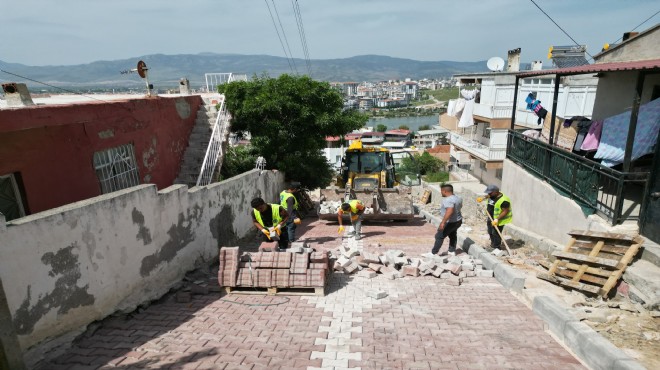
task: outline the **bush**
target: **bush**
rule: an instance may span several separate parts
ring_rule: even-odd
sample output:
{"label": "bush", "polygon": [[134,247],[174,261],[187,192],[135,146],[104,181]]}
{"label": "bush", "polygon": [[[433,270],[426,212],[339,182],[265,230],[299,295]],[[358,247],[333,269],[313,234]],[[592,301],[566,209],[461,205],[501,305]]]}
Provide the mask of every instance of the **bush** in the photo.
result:
{"label": "bush", "polygon": [[432,173],[427,173],[427,175],[423,176],[424,181],[432,183],[440,183],[445,182],[449,180],[449,173],[447,172],[430,172]]}

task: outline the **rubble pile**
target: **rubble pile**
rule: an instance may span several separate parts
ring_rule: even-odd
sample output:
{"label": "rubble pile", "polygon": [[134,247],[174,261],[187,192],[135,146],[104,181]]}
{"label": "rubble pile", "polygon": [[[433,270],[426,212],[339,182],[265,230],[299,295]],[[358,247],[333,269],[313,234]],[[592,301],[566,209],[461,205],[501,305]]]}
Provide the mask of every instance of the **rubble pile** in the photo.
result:
{"label": "rubble pile", "polygon": [[437,278],[444,279],[451,285],[460,285],[466,277],[493,277],[493,271],[484,269],[481,261],[467,254],[456,256],[440,256],[427,253],[418,258],[414,257],[408,258],[402,250],[388,250],[383,253],[373,250],[379,246],[374,244],[369,248],[373,251],[361,250],[359,243],[346,243],[332,253],[331,257],[334,261],[333,269],[348,274],[352,274],[369,279],[382,275],[389,279],[402,278],[408,276],[415,277],[432,275]]}
{"label": "rubble pile", "polygon": [[315,252],[310,248],[306,248],[304,243],[294,243],[290,251],[277,253],[262,251],[268,249],[276,249],[276,243],[266,243],[268,248],[260,248],[260,252],[254,253],[240,252],[238,247],[224,247],[220,249],[219,260],[218,282],[220,286],[227,287],[293,288],[300,287],[325,287],[329,270],[329,257],[327,252]]}
{"label": "rubble pile", "polygon": [[[337,214],[340,206],[341,206],[342,202],[340,201],[324,201],[319,204],[319,213],[322,214]],[[364,215],[365,214],[373,214],[375,210],[371,207],[365,207]]]}

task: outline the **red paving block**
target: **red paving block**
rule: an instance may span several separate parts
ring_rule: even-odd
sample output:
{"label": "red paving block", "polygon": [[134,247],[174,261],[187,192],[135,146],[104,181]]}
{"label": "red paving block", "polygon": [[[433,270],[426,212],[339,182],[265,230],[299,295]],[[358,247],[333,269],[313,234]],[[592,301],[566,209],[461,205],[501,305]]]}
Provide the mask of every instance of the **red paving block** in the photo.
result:
{"label": "red paving block", "polygon": [[292,253],[292,261],[290,269],[290,273],[295,274],[303,274],[307,271],[309,264],[309,254],[307,253],[297,254],[299,253]]}

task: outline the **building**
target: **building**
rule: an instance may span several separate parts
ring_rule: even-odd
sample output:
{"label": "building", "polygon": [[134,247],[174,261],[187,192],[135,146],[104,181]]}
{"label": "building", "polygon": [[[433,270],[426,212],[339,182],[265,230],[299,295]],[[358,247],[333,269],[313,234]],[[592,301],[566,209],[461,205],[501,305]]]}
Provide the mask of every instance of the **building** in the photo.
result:
{"label": "building", "polygon": [[[449,137],[450,131],[446,129],[438,128],[440,129],[425,130],[421,130],[417,131],[413,140],[413,144],[418,148],[432,148],[438,145],[449,145]],[[449,159],[446,160],[449,162]]]}
{"label": "building", "polygon": [[552,79],[555,83],[553,94],[558,96],[562,87],[560,82],[574,76],[599,76],[591,117],[603,131],[600,136],[594,135],[594,148],[586,148],[583,144],[580,149],[593,149],[590,155],[564,149],[559,144],[561,137],[561,123],[553,119],[560,114],[561,100],[551,107],[549,137],[537,139],[528,137],[515,130],[519,120],[517,116],[511,120],[502,188],[517,204],[514,223],[518,226],[560,243],[565,243],[568,238],[566,233],[572,229],[637,233],[657,243],[660,239],[660,144],[658,132],[660,128],[660,51],[660,23],[644,32],[596,55],[594,64],[558,69],[521,72],[516,75],[514,95],[520,96],[525,86],[519,82],[532,79]]}
{"label": "building", "polygon": [[[457,119],[451,116],[451,111],[440,116],[440,126],[450,131],[452,149],[451,162],[465,164],[470,163],[471,174],[486,183],[500,184],[507,145],[507,132],[510,126],[512,116],[515,116],[515,130],[541,130],[549,123],[549,119],[542,120],[531,110],[527,109],[526,97],[531,93],[546,107],[552,107],[554,86],[558,83],[557,108],[557,117],[568,118],[576,116],[591,117],[598,78],[589,75],[581,76],[568,76],[560,81],[548,76],[532,76],[522,79],[516,97],[514,93],[517,73],[519,69],[519,48],[509,52],[509,71],[462,74],[453,76],[458,80],[459,88],[467,90],[480,90],[471,110],[474,124],[467,127],[461,127]],[[452,100],[450,106],[454,105],[457,100]]]}

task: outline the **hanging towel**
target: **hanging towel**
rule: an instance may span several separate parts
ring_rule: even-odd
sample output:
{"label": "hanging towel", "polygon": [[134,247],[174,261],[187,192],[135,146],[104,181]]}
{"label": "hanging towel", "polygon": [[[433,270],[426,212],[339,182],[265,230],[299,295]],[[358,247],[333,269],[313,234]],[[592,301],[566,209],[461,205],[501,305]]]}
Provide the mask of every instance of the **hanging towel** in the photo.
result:
{"label": "hanging towel", "polygon": [[[606,118],[603,123],[601,138],[599,146],[594,158],[602,159],[602,164],[606,166],[611,167],[623,162],[625,153],[625,149],[629,127],[631,112],[627,111],[618,115]],[[633,142],[633,148],[630,159],[634,160],[644,155],[652,152],[657,141],[658,133],[660,130],[660,99],[656,99],[639,107],[639,111],[637,125]]]}
{"label": "hanging towel", "polygon": [[593,121],[589,127],[589,129],[579,149],[586,151],[596,151],[600,142],[601,135],[603,126],[603,120]]}
{"label": "hanging towel", "polygon": [[461,90],[460,92],[465,100],[465,106],[462,114],[459,121],[458,126],[460,128],[470,127],[474,125],[473,112],[475,102],[474,98],[475,98],[479,90]]}

